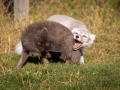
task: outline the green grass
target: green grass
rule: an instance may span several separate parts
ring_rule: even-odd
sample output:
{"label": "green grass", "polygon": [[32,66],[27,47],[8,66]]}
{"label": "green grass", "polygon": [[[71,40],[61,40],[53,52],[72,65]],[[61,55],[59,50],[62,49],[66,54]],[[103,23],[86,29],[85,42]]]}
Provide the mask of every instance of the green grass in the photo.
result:
{"label": "green grass", "polygon": [[[119,4],[120,4],[119,0],[63,0],[54,0],[50,1],[46,0],[44,0],[35,4],[31,3],[30,6],[30,11],[29,20],[21,23],[21,24],[14,26],[13,18],[10,17],[10,15],[4,14],[3,9],[4,11],[4,9],[0,2],[0,90],[119,90],[120,86],[120,13],[118,10]],[[73,64],[65,66],[63,64],[59,63],[50,63],[49,65],[45,66],[44,65],[40,63],[36,64],[30,62],[26,63],[26,64],[22,69],[18,70],[15,67],[19,59],[18,55],[14,54],[14,47],[18,42],[20,39],[21,33],[24,29],[24,27],[33,22],[38,21],[46,20],[48,17],[54,14],[59,14],[57,13],[68,15],[84,22],[89,29],[92,33],[96,34],[96,39],[93,45],[89,48],[84,50],[85,63],[84,65],[77,63],[79,64]]]}
{"label": "green grass", "polygon": [[39,63],[40,64],[27,63],[23,68],[19,70],[15,69],[14,65],[15,66],[17,62],[18,56],[14,54],[9,55],[3,54],[0,55],[0,56],[6,60],[7,60],[7,62],[3,60],[4,61],[0,61],[1,64],[2,62],[2,65],[0,65],[0,87],[1,87],[0,90],[42,90],[50,89],[51,90],[62,90],[60,89],[69,90],[111,90],[119,90],[120,86],[120,80],[119,82],[120,76],[120,71],[119,66],[120,68],[120,62],[115,62],[97,63],[86,63],[85,65],[79,64],[74,64],[66,66],[60,63],[50,63],[49,65],[45,66]]}

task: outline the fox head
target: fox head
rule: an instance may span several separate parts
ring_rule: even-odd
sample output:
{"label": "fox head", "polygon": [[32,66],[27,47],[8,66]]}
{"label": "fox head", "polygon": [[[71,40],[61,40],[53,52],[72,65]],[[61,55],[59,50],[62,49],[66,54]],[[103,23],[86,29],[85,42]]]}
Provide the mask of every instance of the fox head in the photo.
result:
{"label": "fox head", "polygon": [[35,42],[35,43],[38,49],[42,51],[40,52],[44,51],[49,50],[47,51],[52,50],[54,50],[55,46],[54,45],[54,41],[50,35],[49,34],[47,28],[43,28],[40,32],[39,30],[39,34],[38,32]]}
{"label": "fox head", "polygon": [[74,50],[76,50],[83,47],[84,48],[90,47],[94,41],[96,36],[97,35],[92,34],[86,30],[78,28],[74,28],[72,31],[73,35],[73,37],[76,43],[75,44],[73,47]]}

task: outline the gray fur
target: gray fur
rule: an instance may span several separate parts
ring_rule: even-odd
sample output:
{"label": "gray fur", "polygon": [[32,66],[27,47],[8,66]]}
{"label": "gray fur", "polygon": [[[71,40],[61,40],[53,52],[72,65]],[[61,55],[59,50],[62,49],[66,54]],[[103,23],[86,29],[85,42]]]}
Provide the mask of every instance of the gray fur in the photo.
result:
{"label": "gray fur", "polygon": [[[21,41],[21,42],[23,49],[22,54],[18,63],[16,67],[17,68],[21,68],[27,59],[29,55],[29,53],[33,52],[34,53],[39,53],[52,51],[57,52],[61,52],[61,54],[60,58],[61,58],[66,61],[64,62],[67,64],[74,62],[72,61],[77,62],[73,60],[72,59],[72,51],[73,53],[72,47],[74,42],[73,39],[73,35],[69,29],[58,23],[50,21],[45,21],[41,22],[38,22],[28,25],[24,30],[22,34]],[[80,56],[81,55],[77,56],[80,57]]]}

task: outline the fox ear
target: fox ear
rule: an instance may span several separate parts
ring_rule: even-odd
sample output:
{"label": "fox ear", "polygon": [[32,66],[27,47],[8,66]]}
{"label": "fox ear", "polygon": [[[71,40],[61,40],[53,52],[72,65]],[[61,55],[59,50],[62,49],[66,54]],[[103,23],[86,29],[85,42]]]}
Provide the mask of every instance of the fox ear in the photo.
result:
{"label": "fox ear", "polygon": [[90,37],[92,40],[93,42],[95,40],[96,36],[97,35],[91,34]]}
{"label": "fox ear", "polygon": [[44,27],[40,32],[39,30],[39,33],[44,35],[48,35],[48,29]]}
{"label": "fox ear", "polygon": [[43,41],[47,40],[48,36],[49,36],[47,28],[44,28],[38,32],[36,37],[36,41],[40,41],[38,42],[45,40]]}
{"label": "fox ear", "polygon": [[43,29],[39,31],[38,36],[45,39],[46,38],[48,37],[48,29],[47,28],[43,28]]}

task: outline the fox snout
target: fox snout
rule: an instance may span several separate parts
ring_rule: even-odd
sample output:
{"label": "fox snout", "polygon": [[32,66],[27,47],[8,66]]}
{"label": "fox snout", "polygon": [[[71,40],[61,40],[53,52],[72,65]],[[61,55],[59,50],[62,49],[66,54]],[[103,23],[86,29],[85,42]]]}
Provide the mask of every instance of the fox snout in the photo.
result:
{"label": "fox snout", "polygon": [[79,36],[76,36],[76,38],[79,38]]}

